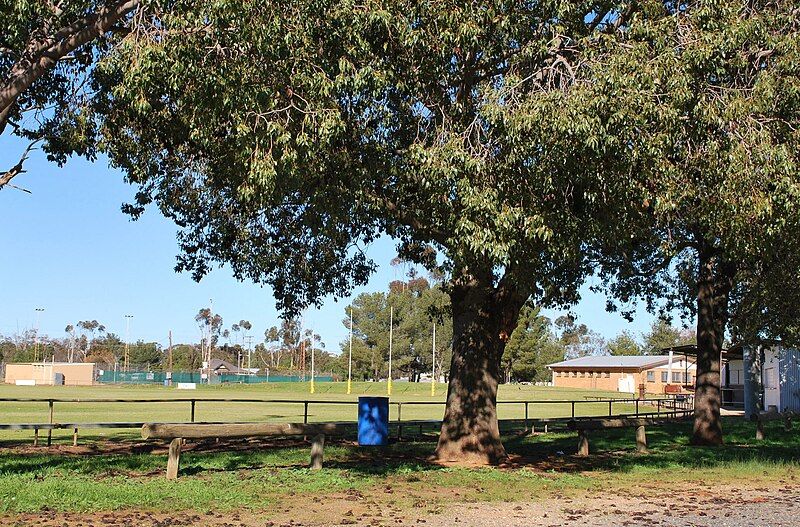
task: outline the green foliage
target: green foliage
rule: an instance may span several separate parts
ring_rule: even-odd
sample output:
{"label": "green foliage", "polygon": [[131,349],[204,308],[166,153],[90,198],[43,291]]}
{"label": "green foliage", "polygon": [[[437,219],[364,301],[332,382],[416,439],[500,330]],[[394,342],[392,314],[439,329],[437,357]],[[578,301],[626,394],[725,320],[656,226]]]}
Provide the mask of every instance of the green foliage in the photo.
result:
{"label": "green foliage", "polygon": [[[96,63],[113,49],[127,32],[138,2],[95,0],[69,0],[56,3],[26,0],[4,2],[0,13],[0,26],[3,30],[0,40],[0,78],[2,82],[2,96],[0,100],[0,135],[9,128],[14,135],[33,141],[40,141],[50,160],[63,164],[69,155],[75,153],[93,158],[97,155],[98,123],[83,111],[92,93],[91,85]],[[116,14],[106,23],[98,25],[98,16],[111,11]],[[159,0],[147,0],[148,8],[155,11],[164,3]]]}
{"label": "green foliage", "polygon": [[613,339],[610,340],[607,345],[611,355],[620,356],[634,356],[642,354],[642,347],[628,330],[622,332]]}
{"label": "green foliage", "polygon": [[589,329],[584,323],[578,324],[576,319],[573,315],[569,314],[557,318],[555,322],[555,329],[560,332],[559,341],[565,352],[565,358],[571,359],[591,355],[598,355],[605,354],[606,350],[606,346],[604,341],[600,335],[594,331]]}
{"label": "green foliage", "polygon": [[553,334],[549,318],[540,315],[538,307],[525,306],[522,310],[517,326],[513,332],[505,348],[502,361],[506,383],[512,380],[536,382],[548,382],[551,378],[551,372],[547,369],[547,365],[564,360],[565,354],[565,348]]}
{"label": "green foliage", "polygon": [[[388,373],[390,317],[392,322],[392,378],[407,377],[412,381],[418,379],[420,375],[432,373],[433,343],[433,324],[436,323],[436,375],[447,375],[450,364],[452,341],[452,317],[450,313],[450,300],[439,285],[431,286],[427,279],[413,278],[406,282],[400,281],[391,282],[388,293],[363,293],[357,296],[345,311],[347,316],[342,323],[349,329],[351,308],[353,317],[353,378],[378,380],[387,377]],[[349,338],[341,343],[340,368],[346,374],[350,347]]]}
{"label": "green foliage", "polygon": [[531,294],[551,302],[574,301],[579,283],[588,270],[579,242],[594,228],[586,219],[591,211],[604,211],[601,201],[614,192],[611,183],[586,171],[582,157],[597,148],[576,143],[566,129],[588,126],[590,119],[561,110],[563,99],[557,93],[572,81],[570,61],[577,60],[581,40],[597,28],[585,22],[588,13],[613,7],[602,2],[485,3],[461,5],[438,1],[365,4],[350,2],[247,3],[225,0],[216,2],[184,2],[151,20],[96,69],[97,97],[88,113],[103,124],[103,147],[139,189],[137,200],[125,209],[136,217],[151,203],[181,226],[179,267],[199,278],[220,261],[230,265],[235,277],[271,284],[281,309],[293,313],[327,295],[342,296],[365,281],[375,266],[360,249],[384,232],[398,240],[401,256],[449,278],[467,272],[495,286],[503,275],[523,300]]}
{"label": "green foliage", "polygon": [[791,338],[787,313],[800,304],[795,289],[784,286],[800,274],[798,231],[800,224],[800,183],[798,179],[800,106],[800,29],[794,1],[760,2],[698,0],[684,4],[678,12],[651,7],[630,20],[629,29],[615,40],[599,41],[596,50],[602,58],[592,69],[589,81],[573,91],[567,105],[583,105],[582,112],[596,115],[591,134],[604,133],[627,147],[618,149],[620,174],[628,183],[626,207],[618,210],[619,228],[609,229],[606,248],[613,248],[599,255],[608,290],[623,304],[632,307],[634,298],[643,297],[651,311],[667,314],[679,308],[690,321],[696,313],[701,268],[709,265],[717,320],[725,328],[730,317],[732,332],[745,339],[768,336]]}
{"label": "green foliage", "polygon": [[643,344],[642,349],[644,354],[653,355],[660,355],[663,349],[672,347],[695,344],[695,337],[690,330],[683,330],[673,327],[666,321],[662,319],[657,319],[651,325],[649,332],[643,334]]}

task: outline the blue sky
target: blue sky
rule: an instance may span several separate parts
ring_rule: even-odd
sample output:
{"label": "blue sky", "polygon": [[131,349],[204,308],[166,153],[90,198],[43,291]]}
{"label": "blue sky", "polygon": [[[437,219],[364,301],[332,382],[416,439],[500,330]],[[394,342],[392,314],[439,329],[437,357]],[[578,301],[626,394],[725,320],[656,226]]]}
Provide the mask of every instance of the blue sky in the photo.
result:
{"label": "blue sky", "polygon": [[[74,158],[63,169],[47,162],[41,152],[33,152],[25,167],[28,171],[13,182],[32,191],[32,195],[6,187],[0,193],[0,334],[8,335],[36,326],[36,307],[46,309],[40,316],[40,333],[63,338],[66,324],[94,318],[124,338],[126,313],[132,315],[130,338],[167,343],[168,330],[172,330],[174,342],[196,341],[200,336],[193,316],[213,298],[215,312],[222,315],[226,327],[243,318],[254,324],[253,335],[260,339],[265,329],[279,322],[271,289],[236,281],[226,268],[217,269],[197,284],[189,275],[175,273],[176,227],[152,208],[136,223],[120,212],[120,204],[131,199],[135,190],[124,182],[122,174],[109,168],[105,159],[94,163]],[[641,311],[633,324],[604,310],[605,298],[585,291],[583,301],[574,310],[580,321],[609,339],[625,328],[637,335],[648,329],[653,318]],[[328,349],[337,352],[339,343],[348,335],[341,323],[347,301],[328,298],[320,310],[308,310],[305,323],[320,334]],[[395,255],[393,241],[383,238],[367,250],[380,266],[368,285],[354,292],[384,290],[389,281],[400,276],[388,263]],[[7,135],[0,139],[0,170],[15,165],[25,144]],[[561,313],[551,312],[547,316],[555,317]]]}

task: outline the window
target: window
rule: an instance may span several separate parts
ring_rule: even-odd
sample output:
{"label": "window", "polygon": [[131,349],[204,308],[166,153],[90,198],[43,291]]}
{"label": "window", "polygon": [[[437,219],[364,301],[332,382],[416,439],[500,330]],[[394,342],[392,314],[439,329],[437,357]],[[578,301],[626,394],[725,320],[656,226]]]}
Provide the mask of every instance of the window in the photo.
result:
{"label": "window", "polygon": [[661,382],[663,383],[667,383],[668,381],[668,372],[664,371],[662,371],[661,374]]}
{"label": "window", "polygon": [[683,373],[681,372],[673,372],[672,375],[672,382],[675,383],[681,383],[683,380]]}
{"label": "window", "polygon": [[655,380],[655,372],[651,370],[652,371],[647,371],[647,381],[650,382],[654,382]]}
{"label": "window", "polygon": [[610,378],[610,372],[605,372],[604,375],[605,378]]}

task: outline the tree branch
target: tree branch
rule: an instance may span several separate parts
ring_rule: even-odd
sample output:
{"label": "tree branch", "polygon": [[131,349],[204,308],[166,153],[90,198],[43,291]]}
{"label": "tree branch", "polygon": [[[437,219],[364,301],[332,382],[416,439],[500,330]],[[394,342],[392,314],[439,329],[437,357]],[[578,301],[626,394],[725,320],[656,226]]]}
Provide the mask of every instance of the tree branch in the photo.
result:
{"label": "tree branch", "polygon": [[0,176],[0,190],[6,186],[18,189],[28,193],[32,193],[29,190],[15,186],[10,184],[11,180],[20,174],[26,172],[23,167],[25,162],[28,158],[30,153],[33,149],[38,140],[29,144],[23,153],[18,163],[1,175]]}
{"label": "tree branch", "polygon": [[43,40],[33,40],[29,43],[27,53],[14,64],[0,89],[0,135],[4,131],[11,109],[21,94],[25,92],[34,82],[40,78],[60,60],[82,46],[101,36],[113,28],[117,22],[139,5],[139,0],[119,0],[113,4],[102,8],[96,13],[67,25]]}

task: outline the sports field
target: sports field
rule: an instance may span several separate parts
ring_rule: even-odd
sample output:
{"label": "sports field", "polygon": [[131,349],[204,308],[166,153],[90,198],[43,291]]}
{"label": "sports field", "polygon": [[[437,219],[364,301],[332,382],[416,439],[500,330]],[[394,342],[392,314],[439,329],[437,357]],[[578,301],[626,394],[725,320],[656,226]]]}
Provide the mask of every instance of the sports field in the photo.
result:
{"label": "sports field", "polygon": [[[346,394],[346,383],[316,383],[314,394],[309,393],[309,383],[278,383],[202,386],[195,390],[178,390],[173,387],[145,385],[110,385],[86,387],[61,387],[0,385],[0,398],[56,399],[53,410],[53,423],[133,422],[189,422],[191,417],[191,403],[180,399],[195,399],[195,422],[244,421],[302,422],[305,414],[304,401],[308,401],[308,421],[356,421],[357,415],[356,400],[361,395],[386,396],[386,383],[354,383],[351,395]],[[521,419],[525,417],[525,401],[554,401],[549,403],[529,403],[529,419],[572,416],[572,403],[559,401],[575,401],[575,416],[609,415],[608,402],[594,402],[592,398],[604,397],[621,398],[621,393],[520,385],[501,385],[498,396],[499,419]],[[447,385],[437,384],[435,396],[431,396],[430,384],[395,382],[390,403],[402,403],[402,420],[442,419]],[[47,401],[1,401],[0,406],[0,423],[48,423],[49,410]],[[85,439],[136,435],[135,431],[81,429],[81,436]],[[0,440],[29,440],[32,436],[32,431],[0,431]],[[631,403],[612,403],[613,414],[634,412],[636,408]],[[71,438],[71,431],[62,430],[53,432],[55,440]],[[390,420],[397,421],[399,405],[390,404]],[[97,399],[144,400],[149,402],[96,402]],[[236,402],[243,399],[278,400],[282,402]],[[62,402],[57,399],[79,399],[79,402]],[[210,399],[227,399],[227,401],[214,401]]]}

